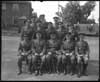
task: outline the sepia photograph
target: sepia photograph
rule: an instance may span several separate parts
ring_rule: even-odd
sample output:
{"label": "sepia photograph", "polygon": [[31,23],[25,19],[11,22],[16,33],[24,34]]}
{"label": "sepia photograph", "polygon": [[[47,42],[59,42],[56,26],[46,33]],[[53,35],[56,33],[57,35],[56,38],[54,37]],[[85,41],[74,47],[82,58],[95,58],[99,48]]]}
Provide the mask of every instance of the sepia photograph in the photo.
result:
{"label": "sepia photograph", "polygon": [[1,80],[4,81],[98,81],[99,79],[99,31],[100,33],[99,27],[99,23],[100,19],[99,14],[99,1],[63,1],[57,0],[59,1],[2,1],[1,6],[1,39],[2,43],[1,52]]}

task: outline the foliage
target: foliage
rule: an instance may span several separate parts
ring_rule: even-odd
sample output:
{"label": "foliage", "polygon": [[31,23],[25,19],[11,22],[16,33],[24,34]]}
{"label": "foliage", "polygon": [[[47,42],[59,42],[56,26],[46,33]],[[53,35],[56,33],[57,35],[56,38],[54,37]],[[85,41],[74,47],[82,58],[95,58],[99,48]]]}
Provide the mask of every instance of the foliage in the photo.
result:
{"label": "foliage", "polygon": [[96,4],[95,5],[95,1],[88,1],[83,5],[81,7],[80,2],[81,1],[70,1],[65,5],[67,6],[63,7],[60,5],[58,6],[61,8],[61,12],[56,12],[57,15],[61,18],[64,23],[66,23],[77,24],[78,22],[81,23],[88,23],[88,18],[92,11],[93,11]]}

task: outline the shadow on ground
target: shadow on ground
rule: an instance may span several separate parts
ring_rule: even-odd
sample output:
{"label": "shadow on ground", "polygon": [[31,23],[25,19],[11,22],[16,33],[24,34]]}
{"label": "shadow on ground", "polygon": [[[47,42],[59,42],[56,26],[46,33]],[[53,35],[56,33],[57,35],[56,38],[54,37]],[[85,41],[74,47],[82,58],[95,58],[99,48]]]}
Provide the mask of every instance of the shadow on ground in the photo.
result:
{"label": "shadow on ground", "polygon": [[99,75],[99,60],[90,60],[88,66],[88,74],[91,75]]}

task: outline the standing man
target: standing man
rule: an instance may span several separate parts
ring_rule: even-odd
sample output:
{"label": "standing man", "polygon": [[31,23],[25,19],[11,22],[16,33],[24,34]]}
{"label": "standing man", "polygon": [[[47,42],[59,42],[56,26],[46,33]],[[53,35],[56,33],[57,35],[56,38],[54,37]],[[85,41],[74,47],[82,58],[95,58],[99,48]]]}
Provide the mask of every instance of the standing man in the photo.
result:
{"label": "standing man", "polygon": [[31,38],[32,40],[33,30],[30,25],[30,20],[25,20],[24,24],[25,22],[25,26],[22,28],[21,33],[21,40],[23,40],[24,35],[27,35],[31,41]]}
{"label": "standing man", "polygon": [[53,28],[53,23],[52,22],[48,22],[48,25],[46,31],[45,29],[46,33],[46,39],[49,40],[50,39],[49,34],[52,32],[56,31],[54,27]]}
{"label": "standing man", "polygon": [[64,37],[66,29],[65,28],[63,24],[63,22],[59,22],[58,24],[58,28],[56,30],[60,41],[61,39],[61,42]]}
{"label": "standing man", "polygon": [[48,25],[46,21],[44,13],[43,15],[42,13],[39,17],[40,22],[41,20],[41,25],[43,30],[47,29],[47,25]]}
{"label": "standing man", "polygon": [[36,25],[37,19],[38,21],[37,14],[35,13],[33,13],[31,18],[31,22],[30,26],[35,30],[36,30]]}
{"label": "standing man", "polygon": [[[88,43],[85,41],[84,40],[84,35],[82,34],[80,34],[79,38],[81,39],[77,42],[76,47],[76,53],[77,57],[78,69],[79,73],[78,71],[78,77],[82,76],[80,75],[82,74],[87,75],[87,68],[89,59],[89,55],[90,51]],[[83,60],[83,70],[81,70],[80,65]],[[81,74],[81,72],[82,72],[82,73]]]}
{"label": "standing man", "polygon": [[56,28],[54,29],[58,29],[59,17],[53,17],[54,21],[54,25],[52,25]]}

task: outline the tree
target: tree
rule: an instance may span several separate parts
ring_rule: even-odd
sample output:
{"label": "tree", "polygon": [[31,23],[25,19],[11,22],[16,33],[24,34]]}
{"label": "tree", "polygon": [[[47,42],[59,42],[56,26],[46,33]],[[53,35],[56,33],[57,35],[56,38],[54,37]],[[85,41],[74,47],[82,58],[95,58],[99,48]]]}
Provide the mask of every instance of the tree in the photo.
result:
{"label": "tree", "polygon": [[87,22],[89,24],[95,24],[95,19],[88,19]]}
{"label": "tree", "polygon": [[88,1],[82,6],[80,5],[80,1],[70,1],[65,5],[67,6],[63,7],[60,5],[58,6],[60,7],[62,11],[60,12],[56,12],[57,15],[61,18],[62,18],[63,22],[66,23],[71,23],[73,26],[73,24],[77,24],[78,22],[81,23],[87,23],[88,16],[91,14],[91,10],[92,12],[95,6],[95,1]]}

